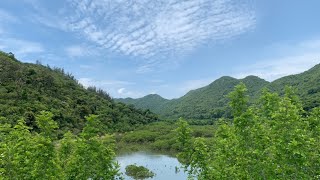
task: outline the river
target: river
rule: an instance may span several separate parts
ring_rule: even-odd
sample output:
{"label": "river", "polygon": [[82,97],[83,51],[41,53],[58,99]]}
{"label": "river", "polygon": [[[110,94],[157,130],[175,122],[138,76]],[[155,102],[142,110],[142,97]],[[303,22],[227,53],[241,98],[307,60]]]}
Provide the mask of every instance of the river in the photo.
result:
{"label": "river", "polygon": [[[152,178],[148,178],[148,180],[150,179],[157,180],[186,180],[188,176],[180,167],[181,167],[181,165],[177,159],[177,158],[166,155],[147,152],[137,152],[133,153],[130,153],[118,155],[116,159],[120,165],[120,170],[123,174],[124,178],[127,180],[132,180],[134,179],[125,175],[125,168],[126,166],[131,164],[135,164],[139,166],[143,166],[154,172],[156,175]],[[180,171],[176,171],[176,167],[180,169]]]}

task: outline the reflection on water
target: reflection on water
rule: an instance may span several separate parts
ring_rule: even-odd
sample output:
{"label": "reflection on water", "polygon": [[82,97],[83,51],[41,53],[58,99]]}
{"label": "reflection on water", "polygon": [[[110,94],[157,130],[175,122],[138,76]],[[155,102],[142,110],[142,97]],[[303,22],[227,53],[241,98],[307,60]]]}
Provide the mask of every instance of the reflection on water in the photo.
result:
{"label": "reflection on water", "polygon": [[135,164],[139,166],[143,166],[147,168],[156,174],[153,178],[149,178],[147,179],[162,180],[186,180],[187,178],[187,174],[181,169],[182,170],[176,169],[181,167],[181,165],[175,157],[171,157],[166,155],[150,153],[148,152],[138,152],[134,153],[124,154],[118,156],[117,159],[120,165],[120,170],[123,174],[126,180],[130,180],[134,179],[125,175],[125,168],[126,166],[131,164]]}

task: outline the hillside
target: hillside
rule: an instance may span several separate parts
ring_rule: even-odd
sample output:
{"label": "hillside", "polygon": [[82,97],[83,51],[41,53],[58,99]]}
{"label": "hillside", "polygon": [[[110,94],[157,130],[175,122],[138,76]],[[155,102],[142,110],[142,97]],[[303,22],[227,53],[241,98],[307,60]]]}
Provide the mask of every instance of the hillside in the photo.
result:
{"label": "hillside", "polygon": [[319,107],[320,105],[320,63],[309,70],[299,74],[287,76],[282,78],[277,79],[267,86],[267,88],[273,91],[280,93],[280,94],[284,92],[284,88],[286,85],[294,87],[295,90],[301,99],[303,103],[303,106],[305,110],[309,110],[315,107]]}
{"label": "hillside", "polygon": [[[268,84],[268,82],[255,76],[249,76],[243,79],[236,79],[228,76],[224,76],[216,80],[207,86],[194,90],[192,90],[185,95],[180,98],[171,100],[165,100],[160,101],[160,104],[152,104],[149,100],[149,95],[139,99],[115,99],[118,101],[130,104],[140,108],[144,108],[148,109],[165,117],[171,117],[175,118],[182,117],[197,119],[207,119],[213,117],[220,117],[224,115],[228,115],[227,103],[228,99],[227,100],[226,95],[232,91],[235,85],[240,84],[238,83],[243,82],[248,86],[249,94],[254,96],[258,93],[260,89]],[[156,96],[160,97],[159,95]]]}
{"label": "hillside", "polygon": [[207,86],[194,90],[192,90],[180,98],[171,100],[164,100],[158,95],[152,95],[158,97],[159,101],[150,101],[149,95],[138,99],[126,98],[128,99],[115,99],[118,101],[136,106],[140,108],[149,109],[153,112],[157,113],[166,118],[175,118],[182,117],[192,119],[206,119],[224,117],[222,116],[230,117],[230,112],[228,106],[228,99],[226,95],[233,90],[234,86],[242,82],[247,86],[251,103],[257,100],[259,94],[263,88],[267,88],[275,92],[282,94],[286,85],[293,87],[302,100],[304,109],[308,110],[314,107],[320,106],[320,65],[316,65],[315,67],[305,72],[299,74],[287,76],[276,80],[270,83],[256,76],[249,76],[243,79],[237,79],[226,76],[219,78]]}
{"label": "hillside", "polygon": [[94,114],[99,115],[99,119],[104,124],[100,127],[110,131],[126,131],[131,130],[140,125],[150,123],[158,120],[157,116],[149,111],[143,110],[139,110],[131,106],[116,102],[105,92],[97,89],[93,87],[86,89],[76,81],[72,75],[65,73],[63,69],[57,68],[53,68],[39,64],[22,63],[15,59],[13,54],[9,54],[0,52],[0,117],[6,117],[1,120],[2,124],[5,121],[14,124],[21,118],[26,118],[27,124],[31,127],[36,130],[35,117],[41,110],[51,111],[54,115],[54,119],[59,125],[61,133],[70,130],[76,133],[80,131],[84,124],[84,118],[90,114]]}
{"label": "hillside", "polygon": [[120,98],[116,100],[119,102],[125,103],[128,104],[133,104],[137,107],[144,109],[151,109],[155,112],[159,113],[161,111],[161,107],[165,105],[169,100],[162,97],[156,94],[150,94],[146,96],[143,96],[145,97],[135,99],[131,98]]}

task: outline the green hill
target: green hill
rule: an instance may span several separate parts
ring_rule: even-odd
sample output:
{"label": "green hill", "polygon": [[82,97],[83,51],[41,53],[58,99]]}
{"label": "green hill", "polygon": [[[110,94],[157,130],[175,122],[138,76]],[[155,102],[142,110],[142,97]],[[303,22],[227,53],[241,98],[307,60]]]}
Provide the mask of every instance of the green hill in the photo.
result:
{"label": "green hill", "polygon": [[157,116],[149,111],[145,110],[139,110],[131,106],[116,102],[105,92],[92,87],[85,89],[82,85],[78,83],[72,75],[65,73],[63,69],[59,68],[53,68],[39,64],[22,63],[15,59],[13,54],[8,54],[0,51],[0,117],[2,116],[1,122],[5,121],[14,124],[21,118],[26,118],[27,124],[31,127],[36,130],[35,119],[35,115],[43,110],[50,111],[54,114],[54,119],[59,125],[61,134],[67,130],[71,130],[76,133],[82,129],[85,120],[84,117],[93,114],[99,115],[99,119],[102,123],[101,128],[110,131],[129,131],[140,125],[146,124],[151,122],[158,121]]}
{"label": "green hill", "polygon": [[144,97],[135,99],[131,98],[126,98],[122,99],[122,98],[117,99],[117,101],[122,102],[128,104],[133,104],[137,107],[144,109],[151,109],[155,112],[159,112],[158,113],[161,111],[161,107],[165,105],[169,100],[162,97],[156,94],[150,94]]}
{"label": "green hill", "polygon": [[304,109],[308,110],[314,107],[320,106],[320,65],[317,65],[309,70],[300,74],[287,76],[276,80],[270,83],[256,76],[249,76],[243,79],[238,79],[226,76],[219,78],[207,86],[194,90],[192,90],[180,98],[169,100],[164,99],[157,95],[152,95],[157,97],[157,101],[151,100],[150,95],[137,99],[128,98],[126,99],[116,99],[116,100],[124,103],[131,104],[137,107],[145,109],[149,109],[153,112],[157,113],[162,116],[168,118],[175,118],[182,117],[190,119],[205,119],[218,118],[223,116],[228,117],[231,115],[228,107],[228,99],[226,95],[233,90],[234,86],[242,82],[247,86],[251,102],[253,102],[257,100],[262,89],[266,87],[271,90],[283,94],[285,85],[292,86],[296,91],[296,92],[300,97],[303,102]]}
{"label": "green hill", "polygon": [[273,91],[280,93],[280,94],[284,92],[284,88],[286,85],[294,87],[295,91],[299,96],[303,103],[303,105],[304,109],[308,111],[309,110],[315,107],[319,107],[320,105],[320,63],[309,70],[299,74],[287,76],[282,78],[277,79],[267,86],[267,88]]}

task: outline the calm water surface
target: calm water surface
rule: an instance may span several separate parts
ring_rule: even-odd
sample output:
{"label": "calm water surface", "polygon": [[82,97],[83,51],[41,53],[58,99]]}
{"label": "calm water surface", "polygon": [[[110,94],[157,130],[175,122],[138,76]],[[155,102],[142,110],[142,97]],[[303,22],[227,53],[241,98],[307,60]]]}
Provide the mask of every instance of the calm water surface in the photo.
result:
{"label": "calm water surface", "polygon": [[[123,174],[126,180],[132,180],[134,179],[125,175],[125,168],[126,166],[131,164],[135,164],[139,166],[143,166],[154,172],[156,175],[152,178],[148,178],[148,180],[150,179],[159,180],[186,180],[187,178],[187,174],[181,169],[181,165],[178,161],[177,158],[166,155],[146,152],[137,152],[133,153],[123,154],[117,156],[117,161],[119,162],[120,166],[120,170]],[[178,167],[181,171],[176,172],[176,168],[174,167]]]}

